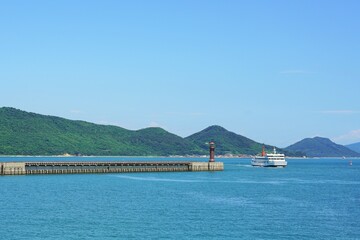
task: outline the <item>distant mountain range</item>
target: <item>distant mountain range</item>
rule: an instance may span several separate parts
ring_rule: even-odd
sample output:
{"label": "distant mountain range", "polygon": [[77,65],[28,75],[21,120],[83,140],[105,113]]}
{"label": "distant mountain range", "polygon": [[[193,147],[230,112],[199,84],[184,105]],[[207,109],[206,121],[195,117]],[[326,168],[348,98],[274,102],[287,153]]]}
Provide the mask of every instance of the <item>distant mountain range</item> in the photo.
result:
{"label": "distant mountain range", "polygon": [[345,146],[353,151],[360,153],[360,142],[356,143],[350,144],[349,145],[345,145]]}
{"label": "distant mountain range", "polygon": [[[41,115],[3,106],[0,110],[0,155],[61,155],[65,154],[78,155],[123,156],[159,156],[182,155],[208,155],[208,141],[215,141],[217,155],[255,155],[261,152],[262,144],[240,135],[231,132],[220,126],[211,126],[199,132],[185,138],[176,135],[159,128],[147,128],[134,131],[115,126],[100,125],[87,122],[70,120],[58,117]],[[284,149],[277,148],[278,152],[282,152],[289,156],[301,156],[306,155],[310,157],[325,156],[329,157],[360,156],[360,154],[340,145],[335,144],[328,139],[320,138],[305,139]],[[265,145],[268,151],[272,151],[273,146]]]}
{"label": "distant mountain range", "polygon": [[284,149],[291,151],[297,151],[302,152],[308,157],[360,157],[360,153],[353,151],[346,147],[333,142],[329,139],[320,137],[316,137],[312,138],[307,138],[300,141]]}

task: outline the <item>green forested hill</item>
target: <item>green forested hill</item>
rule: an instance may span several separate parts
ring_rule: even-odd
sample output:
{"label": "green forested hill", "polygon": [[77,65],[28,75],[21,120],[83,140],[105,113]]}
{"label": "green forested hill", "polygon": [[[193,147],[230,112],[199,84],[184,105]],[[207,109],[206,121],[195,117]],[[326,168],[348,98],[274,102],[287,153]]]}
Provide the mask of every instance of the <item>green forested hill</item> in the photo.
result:
{"label": "green forested hill", "polygon": [[211,126],[207,128],[186,138],[187,139],[205,150],[209,147],[205,143],[211,140],[216,143],[216,150],[217,154],[225,154],[229,153],[238,154],[256,154],[261,152],[262,145],[254,141],[242,136],[226,130],[225,128],[218,126]]}
{"label": "green forested hill", "polygon": [[[208,145],[205,144],[213,139],[216,143],[216,154],[249,154],[253,155],[260,152],[262,144],[256,142],[252,140],[228,131],[220,126],[213,126],[186,138],[179,137],[160,128],[148,128],[135,131],[128,130],[117,126],[111,126],[99,125],[83,121],[75,121],[53,116],[47,116],[23,111],[12,108],[4,107],[0,109],[0,155],[63,155],[61,154],[112,156],[118,155],[127,156],[158,156],[181,155],[201,155],[208,154]],[[267,150],[271,151],[271,147],[267,145]]]}
{"label": "green forested hill", "polygon": [[[200,147],[205,150],[209,147],[205,143],[211,140],[215,141],[216,145],[216,154],[240,154],[255,155],[261,153],[262,148],[263,144],[261,144],[243,136],[231,132],[220,126],[211,126],[207,128],[186,138],[188,140],[192,142]],[[271,152],[274,147],[267,145],[265,145],[267,152]],[[284,152],[282,149],[278,149],[279,152]],[[292,155],[287,152],[286,151],[287,155]]]}
{"label": "green forested hill", "polygon": [[5,155],[58,155],[67,153],[70,154],[95,155],[125,155],[132,156],[136,155],[140,156],[151,155],[164,156],[168,155],[197,154],[204,152],[195,145],[180,137],[170,133],[160,128],[151,128],[135,131],[131,131],[120,127],[99,125],[82,121],[74,121],[56,117],[30,113],[11,108],[0,108],[0,154]]}

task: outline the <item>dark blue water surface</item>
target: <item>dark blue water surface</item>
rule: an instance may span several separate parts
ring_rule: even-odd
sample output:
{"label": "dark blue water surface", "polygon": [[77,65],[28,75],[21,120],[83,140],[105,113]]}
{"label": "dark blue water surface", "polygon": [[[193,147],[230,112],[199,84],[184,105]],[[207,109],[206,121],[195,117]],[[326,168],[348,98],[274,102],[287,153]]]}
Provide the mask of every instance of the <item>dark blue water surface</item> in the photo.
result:
{"label": "dark blue water surface", "polygon": [[[101,174],[48,175],[0,176],[0,239],[360,239],[360,160],[354,158],[350,167],[348,159],[288,159],[288,167],[282,169],[256,168],[249,165],[251,159],[218,159],[226,164],[224,172],[135,173]],[[137,160],[130,158],[8,158],[2,157],[0,161],[63,161],[132,160]],[[147,158],[139,160],[155,161],[168,159]],[[198,161],[199,159],[181,159],[179,160]]]}

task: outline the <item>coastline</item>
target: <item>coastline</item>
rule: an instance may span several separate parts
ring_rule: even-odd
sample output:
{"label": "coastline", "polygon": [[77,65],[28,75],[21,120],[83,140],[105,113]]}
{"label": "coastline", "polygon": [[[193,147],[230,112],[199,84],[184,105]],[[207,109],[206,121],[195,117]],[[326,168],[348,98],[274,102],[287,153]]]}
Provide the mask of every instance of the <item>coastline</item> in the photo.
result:
{"label": "coastline", "polygon": [[[210,157],[207,155],[202,155],[198,156],[196,155],[192,155],[176,156],[134,156],[115,156],[117,155],[112,156],[104,155],[106,156],[98,155],[83,155],[79,156],[73,155],[0,155],[0,158],[150,158],[148,159],[155,158],[170,158],[174,159],[179,158],[196,158],[207,159]],[[286,157],[286,159],[302,160],[315,159],[345,159],[343,160],[352,159],[360,159],[360,157],[305,157],[307,158],[301,157]],[[234,155],[232,156],[216,155],[215,158],[218,159],[247,159],[255,157],[250,155],[236,156]]]}

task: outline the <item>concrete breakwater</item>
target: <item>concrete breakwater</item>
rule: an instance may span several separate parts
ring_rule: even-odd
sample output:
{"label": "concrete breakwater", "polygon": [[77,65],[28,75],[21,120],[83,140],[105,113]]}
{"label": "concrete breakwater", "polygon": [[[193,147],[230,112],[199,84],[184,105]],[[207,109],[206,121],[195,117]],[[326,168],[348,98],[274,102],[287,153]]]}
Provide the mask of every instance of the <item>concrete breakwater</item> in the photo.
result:
{"label": "concrete breakwater", "polygon": [[14,175],[37,174],[65,174],[88,173],[105,173],[150,172],[177,172],[200,171],[220,171],[224,170],[224,166],[222,162],[181,162],[170,161],[166,162],[0,162],[0,175]]}

